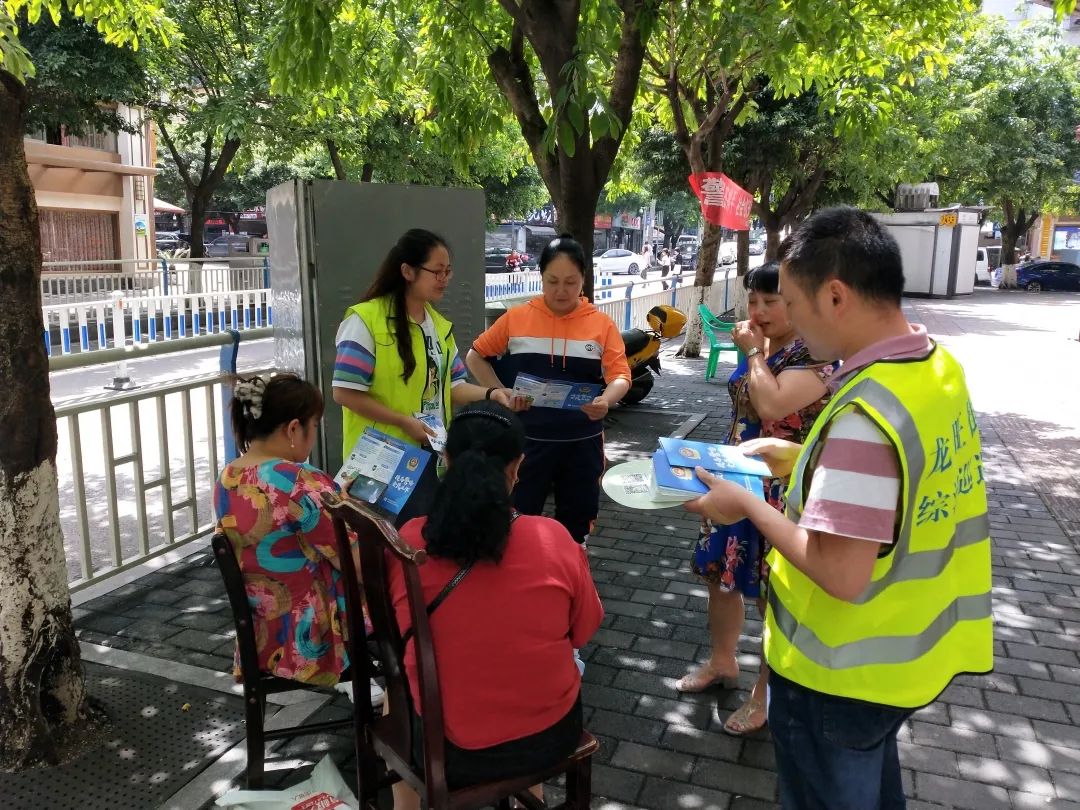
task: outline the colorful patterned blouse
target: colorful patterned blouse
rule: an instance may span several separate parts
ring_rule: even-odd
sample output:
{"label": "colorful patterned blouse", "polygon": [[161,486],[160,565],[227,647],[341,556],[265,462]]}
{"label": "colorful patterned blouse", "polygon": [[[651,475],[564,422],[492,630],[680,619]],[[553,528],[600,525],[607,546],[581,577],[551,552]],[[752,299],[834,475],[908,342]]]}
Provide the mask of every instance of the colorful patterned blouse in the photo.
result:
{"label": "colorful patterned blouse", "polygon": [[345,625],[344,589],[338,586],[339,573],[330,562],[337,556],[332,522],[321,507],[320,495],[337,490],[337,485],[325,473],[311,466],[278,459],[247,467],[225,466],[214,492],[214,509],[220,525],[231,541],[244,577],[248,598],[254,614],[257,653],[260,669],[278,676],[320,685],[335,685],[348,662],[342,629]]}

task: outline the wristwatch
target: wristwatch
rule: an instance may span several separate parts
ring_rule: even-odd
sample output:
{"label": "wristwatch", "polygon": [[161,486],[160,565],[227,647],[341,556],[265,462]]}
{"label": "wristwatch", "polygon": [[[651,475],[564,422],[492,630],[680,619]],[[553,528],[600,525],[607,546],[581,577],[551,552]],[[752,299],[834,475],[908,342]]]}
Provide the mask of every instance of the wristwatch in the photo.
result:
{"label": "wristwatch", "polygon": [[757,347],[752,347],[745,352],[745,356],[748,362],[752,357],[757,355],[762,354],[762,350]]}

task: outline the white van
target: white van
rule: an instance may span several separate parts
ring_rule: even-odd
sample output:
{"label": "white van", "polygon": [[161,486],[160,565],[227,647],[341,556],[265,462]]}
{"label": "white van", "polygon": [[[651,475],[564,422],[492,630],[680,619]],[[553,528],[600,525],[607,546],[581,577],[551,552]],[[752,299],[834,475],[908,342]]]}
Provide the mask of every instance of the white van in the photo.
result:
{"label": "white van", "polygon": [[991,285],[991,277],[987,250],[982,246],[977,249],[977,256],[975,266],[975,285],[984,284]]}

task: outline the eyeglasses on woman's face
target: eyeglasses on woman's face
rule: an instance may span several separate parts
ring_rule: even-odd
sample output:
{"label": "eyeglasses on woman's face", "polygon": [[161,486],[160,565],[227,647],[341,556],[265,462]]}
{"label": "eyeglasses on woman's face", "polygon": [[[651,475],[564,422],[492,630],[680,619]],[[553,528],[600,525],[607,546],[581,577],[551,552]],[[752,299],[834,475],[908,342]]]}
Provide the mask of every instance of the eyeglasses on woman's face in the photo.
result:
{"label": "eyeglasses on woman's face", "polygon": [[447,280],[453,276],[453,268],[448,266],[444,269],[435,269],[420,265],[416,268],[430,273],[439,281],[443,281]]}

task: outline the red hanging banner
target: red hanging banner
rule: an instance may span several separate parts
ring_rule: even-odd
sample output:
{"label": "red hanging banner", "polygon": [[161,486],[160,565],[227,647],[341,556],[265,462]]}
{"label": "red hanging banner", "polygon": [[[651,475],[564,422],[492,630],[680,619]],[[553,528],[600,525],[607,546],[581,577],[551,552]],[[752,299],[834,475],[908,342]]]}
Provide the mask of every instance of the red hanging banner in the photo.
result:
{"label": "red hanging banner", "polygon": [[690,184],[701,203],[702,214],[707,222],[736,231],[749,230],[749,222],[753,199],[752,195],[724,174],[717,172],[708,172],[698,175],[690,175],[689,180]]}

